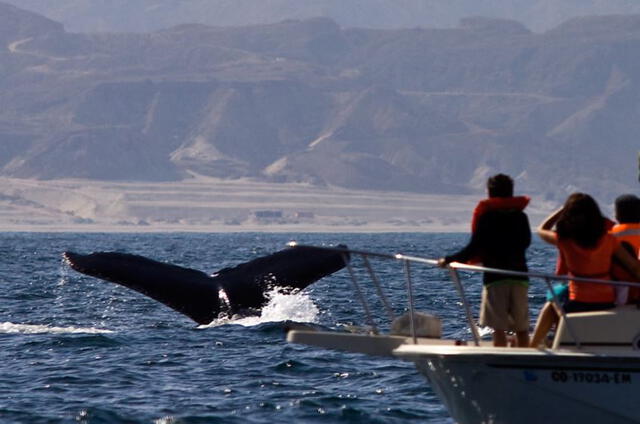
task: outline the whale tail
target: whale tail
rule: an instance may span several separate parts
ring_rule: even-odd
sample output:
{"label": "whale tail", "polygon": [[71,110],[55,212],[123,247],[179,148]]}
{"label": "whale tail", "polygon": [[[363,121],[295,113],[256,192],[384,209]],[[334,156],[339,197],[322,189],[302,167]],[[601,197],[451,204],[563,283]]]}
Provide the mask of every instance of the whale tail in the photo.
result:
{"label": "whale tail", "polygon": [[[219,316],[220,312],[234,313],[239,310],[251,308],[258,309],[266,303],[265,293],[275,287],[287,289],[302,289],[323,277],[337,271],[345,266],[345,257],[342,253],[305,246],[296,246],[238,265],[232,268],[226,268],[211,276],[201,271],[156,261],[142,256],[115,252],[98,252],[85,255],[67,251],[63,253],[64,260],[76,271],[130,288],[156,300],[187,316],[199,324],[208,324]],[[221,293],[227,299],[228,305],[220,300]]]}
{"label": "whale tail", "polygon": [[81,273],[119,284],[139,292],[160,302],[185,315],[200,324],[207,324],[217,317],[220,311],[219,291],[220,287],[214,278],[201,271],[156,261],[142,256],[113,252],[100,252],[84,255],[72,252],[64,252],[63,256],[66,262],[75,270]]}
{"label": "whale tail", "polygon": [[[266,302],[265,293],[276,287],[285,290],[301,290],[320,279],[341,269],[346,265],[344,256],[339,252],[306,246],[294,246],[238,265],[232,268],[226,268],[219,271],[215,274],[215,278],[223,289],[232,307],[249,308],[259,308]],[[338,246],[347,249],[344,245]]]}

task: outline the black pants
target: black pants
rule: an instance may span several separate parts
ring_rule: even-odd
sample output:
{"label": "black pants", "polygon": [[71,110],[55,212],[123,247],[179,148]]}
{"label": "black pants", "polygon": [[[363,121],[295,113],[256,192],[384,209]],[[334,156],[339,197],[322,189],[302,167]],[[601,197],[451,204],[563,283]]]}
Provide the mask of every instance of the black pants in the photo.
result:
{"label": "black pants", "polygon": [[602,310],[610,309],[616,306],[612,303],[591,303],[575,301],[570,300],[564,304],[564,309],[566,313],[579,312],[584,312]]}

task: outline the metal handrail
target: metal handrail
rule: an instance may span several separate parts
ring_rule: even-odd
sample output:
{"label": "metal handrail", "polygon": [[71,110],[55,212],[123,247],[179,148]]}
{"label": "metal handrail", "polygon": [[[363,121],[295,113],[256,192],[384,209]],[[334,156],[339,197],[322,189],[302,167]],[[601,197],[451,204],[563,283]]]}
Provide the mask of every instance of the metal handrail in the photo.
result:
{"label": "metal handrail", "polygon": [[408,299],[410,315],[410,329],[412,337],[414,344],[417,344],[417,338],[415,322],[415,311],[413,298],[413,294],[411,274],[410,261],[408,260],[403,261],[405,271],[407,287]]}
{"label": "metal handrail", "polygon": [[[640,287],[640,283],[624,281],[595,279],[582,277],[552,274],[532,271],[524,272],[485,267],[483,266],[471,265],[455,262],[451,262],[446,266],[464,271],[475,272],[487,272],[504,275],[540,278],[542,279],[547,278],[560,281],[573,281],[584,282],[608,285],[614,285],[636,287]],[[286,244],[291,247],[297,246],[313,248],[373,257],[400,260],[408,260],[413,262],[436,266],[438,266],[438,260],[403,254],[388,254],[363,250],[325,246],[318,246],[304,245],[293,241]]]}
{"label": "metal handrail", "polygon": [[459,274],[455,268],[450,267],[449,269],[451,278],[454,283],[455,284],[460,296],[465,310],[465,314],[471,330],[475,345],[479,347],[480,341],[480,337],[477,329],[474,323],[472,311],[468,301],[467,300],[462,284],[459,277]]}
{"label": "metal handrail", "polygon": [[376,289],[378,295],[381,300],[391,323],[395,319],[395,315],[389,301],[383,291],[379,280],[376,276],[374,271],[367,257],[363,256],[362,258],[366,268],[367,268],[369,275],[373,282]]}
{"label": "metal handrail", "polygon": [[[606,280],[551,274],[547,273],[514,271],[453,262],[443,266],[450,271],[450,276],[458,291],[462,301],[466,317],[471,330],[475,345],[479,345],[480,338],[473,320],[473,316],[457,271],[480,272],[489,272],[494,274],[543,279],[552,293],[552,300],[559,309],[568,331],[578,348],[582,346],[572,330],[563,307],[552,289],[551,281],[573,281],[617,286],[640,287],[640,283],[636,282]],[[296,246],[314,248],[342,253],[354,286],[367,315],[367,321],[376,334],[377,330],[370,313],[370,308],[360,289],[352,268],[347,259],[347,255],[357,255],[363,258],[373,280],[379,296],[382,296],[383,302],[388,306],[386,299],[378,282],[372,271],[367,257],[374,257],[399,261],[403,262],[407,284],[411,333],[414,343],[417,343],[417,339],[414,320],[414,312],[411,273],[409,264],[412,262],[441,267],[438,260],[403,254],[391,254],[339,247],[303,245],[291,240],[287,245],[291,247]]]}
{"label": "metal handrail", "polygon": [[366,320],[370,327],[373,334],[378,334],[378,330],[372,317],[368,303],[362,292],[358,283],[357,279],[350,262],[347,257],[346,253],[342,253],[343,260],[349,272],[356,293],[365,310]]}

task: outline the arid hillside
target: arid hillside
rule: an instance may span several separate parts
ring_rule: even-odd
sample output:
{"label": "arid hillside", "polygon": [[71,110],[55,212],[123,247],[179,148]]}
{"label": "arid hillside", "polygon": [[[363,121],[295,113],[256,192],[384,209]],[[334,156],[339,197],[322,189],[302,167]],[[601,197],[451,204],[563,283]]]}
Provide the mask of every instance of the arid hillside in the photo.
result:
{"label": "arid hillside", "polygon": [[0,2],[0,102],[0,176],[44,180],[75,178],[102,181],[179,182],[197,175],[226,180],[248,180],[258,183],[291,183],[317,187],[438,194],[481,194],[486,176],[499,171],[514,175],[520,191],[556,202],[575,190],[589,191],[607,203],[620,192],[637,190],[637,136],[640,131],[640,55],[640,16],[578,17],[540,35],[515,22],[480,18],[466,19],[455,29],[374,30],[345,28],[326,18],[233,28],[185,25],[150,33],[67,33],[61,24]]}

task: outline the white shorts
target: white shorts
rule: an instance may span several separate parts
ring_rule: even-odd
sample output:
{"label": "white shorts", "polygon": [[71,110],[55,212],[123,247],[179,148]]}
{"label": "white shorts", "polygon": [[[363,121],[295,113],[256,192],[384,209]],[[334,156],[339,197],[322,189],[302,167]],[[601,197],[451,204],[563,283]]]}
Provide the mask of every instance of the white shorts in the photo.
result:
{"label": "white shorts", "polygon": [[528,291],[528,287],[522,283],[497,281],[483,287],[480,317],[480,324],[484,326],[489,326],[495,330],[508,331],[510,330],[518,332],[529,330]]}

